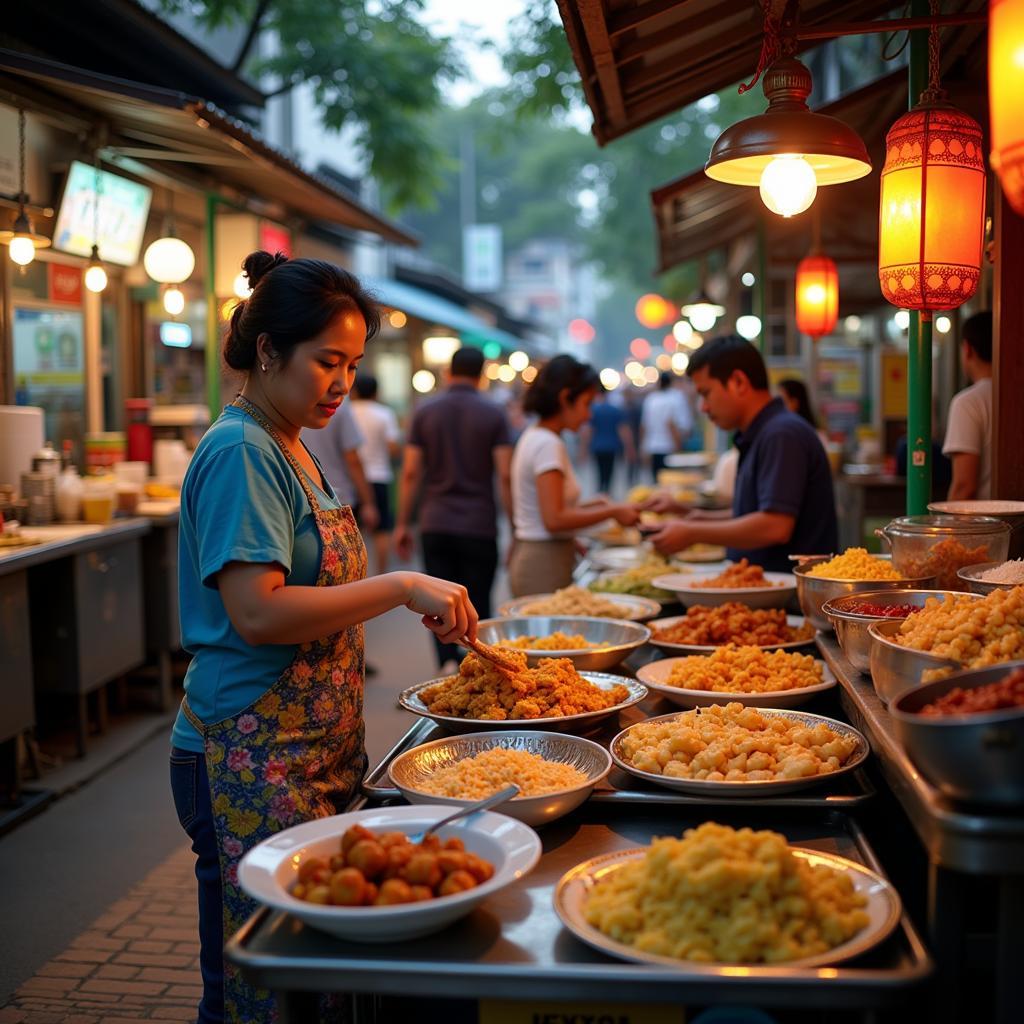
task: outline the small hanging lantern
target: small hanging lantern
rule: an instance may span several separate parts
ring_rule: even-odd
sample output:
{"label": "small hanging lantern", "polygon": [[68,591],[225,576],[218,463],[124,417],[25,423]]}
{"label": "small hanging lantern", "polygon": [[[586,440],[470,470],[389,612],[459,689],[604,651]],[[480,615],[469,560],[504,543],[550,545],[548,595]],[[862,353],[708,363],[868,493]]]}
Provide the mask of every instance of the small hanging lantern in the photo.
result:
{"label": "small hanging lantern", "polygon": [[798,329],[816,340],[830,333],[835,328],[838,318],[838,304],[839,294],[837,266],[831,258],[816,251],[803,259],[798,265],[796,275],[796,318]]}
{"label": "small hanging lantern", "polygon": [[143,265],[148,275],[156,282],[167,285],[181,284],[191,276],[195,266],[195,255],[191,247],[176,235],[174,224],[174,192],[168,190],[168,209],[165,221],[165,234],[151,243],[146,249],[143,255]]}
{"label": "small hanging lantern", "polygon": [[638,321],[645,327],[652,329],[656,329],[664,326],[674,318],[675,312],[671,304],[661,296],[653,293],[647,293],[638,299],[635,306],[635,314]]}
{"label": "small hanging lantern", "polygon": [[991,140],[991,165],[998,175],[1005,196],[1016,211],[1024,217],[1024,119],[1021,115],[1021,98],[1024,93],[1024,0],[991,0],[989,31],[989,84]]}
{"label": "small hanging lantern", "polygon": [[983,254],[986,179],[980,126],[973,118],[947,103],[939,81],[938,29],[933,24],[930,35],[930,82],[917,105],[897,120],[886,136],[886,161],[881,174],[879,238],[879,277],[882,293],[889,303],[903,308],[924,311],[955,309],[973,296],[978,286]]}
{"label": "small hanging lantern", "polygon": [[32,221],[26,210],[29,198],[25,188],[25,111],[19,108],[18,115],[19,160],[19,173],[18,212],[10,230],[0,231],[0,243],[8,244],[10,260],[21,266],[25,266],[33,261],[37,249],[51,246],[51,239],[35,232]]}

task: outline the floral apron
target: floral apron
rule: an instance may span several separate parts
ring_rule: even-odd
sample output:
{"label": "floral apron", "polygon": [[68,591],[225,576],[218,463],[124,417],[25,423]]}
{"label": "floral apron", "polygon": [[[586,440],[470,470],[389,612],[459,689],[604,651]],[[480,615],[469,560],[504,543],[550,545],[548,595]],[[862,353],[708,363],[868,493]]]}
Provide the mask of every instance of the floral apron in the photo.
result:
{"label": "floral apron", "polygon": [[[237,866],[243,854],[262,840],[289,826],[342,811],[359,785],[366,766],[363,717],[364,637],[362,624],[356,624],[324,639],[300,645],[293,661],[267,692],[240,713],[210,726],[201,722],[184,699],[184,714],[203,738],[222,876],[224,939],[234,934],[258,906],[238,887]],[[322,554],[316,586],[333,586],[365,578],[367,561],[363,541],[350,507],[322,510],[305,473],[270,422],[253,404],[240,396],[232,403],[253,417],[279,445],[304,490],[320,536]],[[275,1018],[271,992],[250,987],[231,964],[224,963],[225,1020],[231,1022],[263,1022]]]}

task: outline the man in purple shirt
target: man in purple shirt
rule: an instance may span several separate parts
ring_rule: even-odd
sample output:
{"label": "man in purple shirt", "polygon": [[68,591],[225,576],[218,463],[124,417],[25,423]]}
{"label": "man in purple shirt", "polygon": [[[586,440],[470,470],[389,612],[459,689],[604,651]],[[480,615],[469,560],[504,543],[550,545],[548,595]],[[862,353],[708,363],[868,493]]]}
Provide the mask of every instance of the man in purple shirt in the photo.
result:
{"label": "man in purple shirt", "polygon": [[[452,358],[449,386],[439,395],[423,403],[412,416],[400,479],[395,544],[401,558],[409,559],[414,545],[410,522],[414,500],[422,487],[419,510],[420,532],[425,572],[464,585],[481,619],[489,618],[491,590],[498,563],[496,477],[505,513],[511,510],[510,470],[512,447],[508,424],[503,410],[478,392],[485,359],[479,349],[464,346]],[[458,657],[457,645],[437,643],[439,665]]]}

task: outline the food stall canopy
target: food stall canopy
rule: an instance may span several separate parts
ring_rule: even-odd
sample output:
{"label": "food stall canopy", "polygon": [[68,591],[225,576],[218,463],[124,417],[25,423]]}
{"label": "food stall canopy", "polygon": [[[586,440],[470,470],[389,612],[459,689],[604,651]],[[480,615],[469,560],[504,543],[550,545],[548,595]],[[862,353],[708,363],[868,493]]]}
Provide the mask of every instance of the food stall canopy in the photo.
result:
{"label": "food stall canopy", "polygon": [[[757,66],[762,44],[763,14],[761,5],[753,0],[558,0],[558,6],[587,100],[594,117],[593,133],[601,145],[737,82],[750,80]],[[801,0],[800,24],[805,30],[819,25],[874,18],[893,9],[892,0]],[[820,40],[800,41],[798,52],[820,44]],[[773,0],[781,8],[785,0]]]}
{"label": "food stall canopy", "polygon": [[0,49],[0,98],[43,111],[59,111],[63,125],[87,131],[102,123],[107,130],[104,158],[130,171],[135,164],[170,171],[174,176],[209,191],[223,192],[225,187],[243,194],[270,201],[289,213],[311,221],[325,221],[374,234],[398,244],[417,245],[416,238],[269,145],[250,128],[207,101],[179,92],[118,79],[40,58]]}
{"label": "food stall canopy", "polygon": [[462,307],[430,292],[407,283],[394,280],[364,276],[363,282],[383,305],[396,309],[425,321],[457,332],[464,342],[475,343],[497,342],[506,351],[530,348],[529,342],[486,322]]}

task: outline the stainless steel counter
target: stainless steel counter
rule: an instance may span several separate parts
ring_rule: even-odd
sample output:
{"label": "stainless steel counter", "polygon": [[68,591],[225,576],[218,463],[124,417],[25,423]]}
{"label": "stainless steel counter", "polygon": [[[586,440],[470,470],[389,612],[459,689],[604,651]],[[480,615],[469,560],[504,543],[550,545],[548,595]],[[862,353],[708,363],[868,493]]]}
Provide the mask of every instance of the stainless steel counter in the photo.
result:
{"label": "stainless steel counter", "polygon": [[134,517],[115,521],[106,526],[74,523],[37,527],[24,527],[22,532],[27,537],[39,539],[41,543],[19,548],[0,549],[0,575],[15,572],[58,559],[98,549],[127,540],[143,536],[152,528],[149,518]]}

